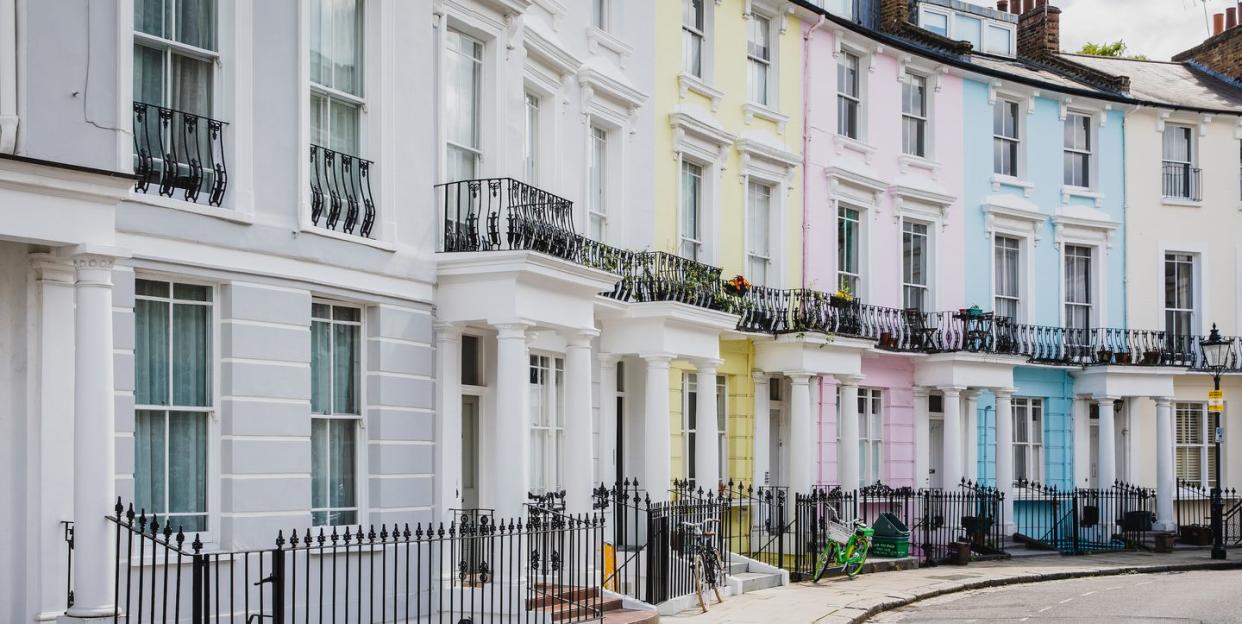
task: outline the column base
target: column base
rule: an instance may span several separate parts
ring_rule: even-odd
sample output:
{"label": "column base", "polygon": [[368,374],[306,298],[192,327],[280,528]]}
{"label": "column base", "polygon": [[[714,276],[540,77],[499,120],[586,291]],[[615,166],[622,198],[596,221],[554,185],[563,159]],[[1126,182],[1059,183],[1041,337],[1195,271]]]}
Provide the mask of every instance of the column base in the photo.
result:
{"label": "column base", "polygon": [[71,608],[63,615],[58,617],[56,621],[60,624],[68,624],[88,622],[92,622],[97,624],[105,619],[113,618],[117,611],[115,607],[111,606],[102,606],[91,608]]}
{"label": "column base", "polygon": [[1160,522],[1158,521],[1153,524],[1152,530],[1155,532],[1176,533],[1177,531],[1177,526],[1175,522]]}

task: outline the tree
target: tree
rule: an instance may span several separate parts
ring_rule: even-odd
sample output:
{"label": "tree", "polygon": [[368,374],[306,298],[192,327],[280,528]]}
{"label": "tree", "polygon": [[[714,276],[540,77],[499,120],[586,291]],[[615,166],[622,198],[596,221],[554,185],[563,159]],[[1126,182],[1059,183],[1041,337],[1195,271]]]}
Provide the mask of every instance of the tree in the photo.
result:
{"label": "tree", "polygon": [[1149,60],[1145,55],[1125,55],[1128,48],[1123,40],[1119,40],[1109,43],[1098,43],[1086,42],[1078,52],[1079,54],[1105,57],[1125,58],[1139,60]]}

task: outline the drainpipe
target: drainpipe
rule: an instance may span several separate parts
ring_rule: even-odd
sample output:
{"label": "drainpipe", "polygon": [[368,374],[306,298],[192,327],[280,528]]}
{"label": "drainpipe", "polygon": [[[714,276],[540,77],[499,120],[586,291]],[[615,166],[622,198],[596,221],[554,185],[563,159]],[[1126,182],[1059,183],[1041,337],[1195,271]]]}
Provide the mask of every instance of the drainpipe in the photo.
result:
{"label": "drainpipe", "polygon": [[826,19],[821,13],[816,23],[803,35],[803,49],[802,53],[803,67],[803,73],[802,82],[804,90],[802,104],[802,141],[803,159],[802,194],[802,220],[800,227],[802,234],[801,245],[802,249],[800,282],[803,289],[808,287],[807,271],[808,231],[809,202],[808,195],[808,168],[809,126],[808,122],[809,110],[809,98],[806,91],[811,83],[810,79],[811,65],[809,51],[809,44],[812,34],[825,23]]}
{"label": "drainpipe", "polygon": [[16,149],[16,137],[19,119],[17,108],[17,70],[18,66],[17,59],[18,50],[17,31],[18,18],[16,0],[0,0],[0,153],[14,154]]}

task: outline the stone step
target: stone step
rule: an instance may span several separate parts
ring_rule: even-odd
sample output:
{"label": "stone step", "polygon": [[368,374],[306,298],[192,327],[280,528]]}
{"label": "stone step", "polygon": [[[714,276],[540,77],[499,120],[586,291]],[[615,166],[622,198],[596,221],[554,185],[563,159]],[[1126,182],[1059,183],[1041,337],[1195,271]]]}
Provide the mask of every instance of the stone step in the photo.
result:
{"label": "stone step", "polygon": [[744,593],[781,586],[781,574],[770,573],[744,572],[731,575],[732,579],[736,581],[740,584],[740,593]]}
{"label": "stone step", "polygon": [[619,610],[606,611],[603,615],[602,620],[603,624],[657,624],[660,620],[659,615],[656,611],[652,611],[631,609],[617,609]]}

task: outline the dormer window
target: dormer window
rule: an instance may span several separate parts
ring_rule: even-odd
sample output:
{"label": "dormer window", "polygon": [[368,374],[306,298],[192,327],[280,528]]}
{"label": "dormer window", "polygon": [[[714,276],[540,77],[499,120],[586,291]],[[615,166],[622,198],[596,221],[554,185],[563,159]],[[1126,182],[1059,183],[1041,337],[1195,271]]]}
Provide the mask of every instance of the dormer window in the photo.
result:
{"label": "dormer window", "polygon": [[918,18],[920,27],[928,31],[945,37],[952,40],[969,42],[975,51],[1004,56],[1013,56],[1016,33],[1016,24],[989,18],[976,14],[956,10],[947,6],[934,4],[921,6]]}

